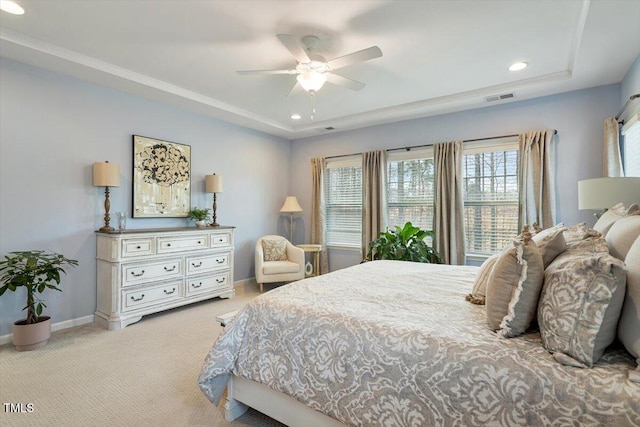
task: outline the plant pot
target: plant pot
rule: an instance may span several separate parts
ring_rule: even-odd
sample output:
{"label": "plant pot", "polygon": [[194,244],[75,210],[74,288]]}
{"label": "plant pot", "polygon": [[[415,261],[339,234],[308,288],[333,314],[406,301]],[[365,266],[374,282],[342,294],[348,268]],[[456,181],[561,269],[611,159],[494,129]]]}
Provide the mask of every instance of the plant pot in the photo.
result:
{"label": "plant pot", "polygon": [[13,323],[13,342],[17,351],[27,351],[36,349],[45,345],[50,337],[51,333],[51,320],[49,316],[40,316],[37,323],[29,324],[25,324],[26,320],[21,320]]}
{"label": "plant pot", "polygon": [[206,221],[207,220],[196,220],[195,223],[196,227],[199,228],[203,228],[207,226]]}

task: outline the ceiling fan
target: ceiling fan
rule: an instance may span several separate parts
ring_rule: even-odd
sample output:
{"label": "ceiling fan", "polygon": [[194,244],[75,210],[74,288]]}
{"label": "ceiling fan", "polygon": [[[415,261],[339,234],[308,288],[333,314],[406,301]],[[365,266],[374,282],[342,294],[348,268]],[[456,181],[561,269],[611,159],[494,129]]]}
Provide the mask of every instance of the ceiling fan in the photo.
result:
{"label": "ceiling fan", "polygon": [[296,35],[286,34],[277,34],[278,38],[291,53],[297,61],[295,68],[278,70],[256,70],[236,71],[240,75],[263,74],[286,74],[297,75],[296,79],[302,88],[313,95],[323,86],[325,81],[357,91],[363,88],[365,84],[333,73],[332,71],[351,65],[383,56],[380,48],[375,46],[345,55],[328,61],[323,57],[315,52],[319,42],[319,38],[311,35],[305,36],[300,39]]}

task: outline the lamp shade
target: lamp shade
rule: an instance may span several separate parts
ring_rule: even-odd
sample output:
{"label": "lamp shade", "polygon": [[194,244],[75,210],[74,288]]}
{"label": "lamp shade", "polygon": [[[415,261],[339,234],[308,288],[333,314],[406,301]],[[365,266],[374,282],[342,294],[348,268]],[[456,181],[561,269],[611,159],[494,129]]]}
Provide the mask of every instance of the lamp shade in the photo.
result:
{"label": "lamp shade", "polygon": [[303,210],[299,204],[296,197],[294,196],[287,196],[283,205],[281,209],[280,208],[280,212],[287,213],[299,212],[303,211]]}
{"label": "lamp shade", "polygon": [[324,74],[316,71],[310,70],[312,71],[307,71],[298,75],[297,80],[304,89],[309,92],[315,92],[319,90],[323,86],[327,79],[327,76]]}
{"label": "lamp shade", "polygon": [[223,179],[222,175],[212,174],[214,175],[206,175],[206,193],[223,193]]}
{"label": "lamp shade", "polygon": [[93,164],[93,185],[99,187],[118,187],[120,184],[120,169],[119,165],[107,162],[97,162]]}
{"label": "lamp shade", "polygon": [[633,203],[640,203],[640,177],[613,177],[609,178],[599,178],[583,180],[578,182],[578,201],[580,210],[594,210],[607,209],[619,203],[622,203],[627,206]]}

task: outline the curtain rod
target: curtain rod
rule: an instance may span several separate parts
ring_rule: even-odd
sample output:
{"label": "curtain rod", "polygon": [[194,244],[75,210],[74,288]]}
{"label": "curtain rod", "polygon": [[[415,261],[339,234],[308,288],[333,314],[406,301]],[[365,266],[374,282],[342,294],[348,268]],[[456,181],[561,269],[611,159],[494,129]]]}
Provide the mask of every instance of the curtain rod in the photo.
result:
{"label": "curtain rod", "polygon": [[[620,117],[625,111],[629,105],[632,101],[638,98],[640,98],[640,93],[638,93],[630,96],[621,109],[615,117],[615,120],[618,120]],[[624,120],[623,120],[617,123],[624,124]]]}
{"label": "curtain rod", "polygon": [[[487,140],[507,138],[512,137],[516,137],[520,134],[508,134],[510,135],[505,135],[479,138],[463,140],[462,143],[469,142],[475,142]],[[386,150],[387,152],[403,150],[409,151],[414,148],[420,148],[432,146],[435,144],[431,143],[429,144],[417,145],[411,146],[388,149]],[[358,153],[346,154],[342,155],[328,156],[324,159],[330,159],[337,158],[354,156],[361,155],[362,151]],[[554,135],[557,135],[557,130],[554,129]]]}

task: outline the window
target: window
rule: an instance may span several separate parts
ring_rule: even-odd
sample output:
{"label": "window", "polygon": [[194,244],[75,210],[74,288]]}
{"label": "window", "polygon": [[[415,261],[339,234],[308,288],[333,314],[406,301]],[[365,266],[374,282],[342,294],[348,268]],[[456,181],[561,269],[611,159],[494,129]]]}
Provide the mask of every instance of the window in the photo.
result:
{"label": "window", "polygon": [[508,144],[492,145],[477,145],[464,150],[463,165],[463,189],[466,253],[473,255],[490,255],[503,249],[518,233],[518,206],[519,202],[518,187],[518,151],[516,141]]}
{"label": "window", "polygon": [[640,113],[636,113],[631,117],[623,127],[622,131],[623,137],[624,172],[626,177],[640,177]]}
{"label": "window", "polygon": [[360,156],[333,161],[328,159],[325,170],[325,196],[326,218],[326,237],[328,246],[352,247],[360,249],[362,244],[362,161]]}
{"label": "window", "polygon": [[415,226],[429,230],[433,230],[434,196],[435,192],[433,150],[426,150],[412,151],[401,153],[389,153],[387,164],[387,179],[388,191],[387,195],[388,211],[388,223],[390,227],[403,226],[408,220]]}

